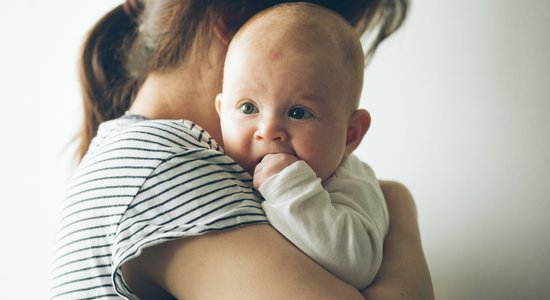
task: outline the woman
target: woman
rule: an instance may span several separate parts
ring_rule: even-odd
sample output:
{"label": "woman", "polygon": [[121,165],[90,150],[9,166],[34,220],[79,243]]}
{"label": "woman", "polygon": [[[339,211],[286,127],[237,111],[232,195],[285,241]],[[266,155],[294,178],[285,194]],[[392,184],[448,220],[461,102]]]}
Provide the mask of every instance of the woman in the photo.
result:
{"label": "woman", "polygon": [[[361,294],[318,266],[268,225],[257,198],[250,188],[251,177],[219,151],[218,141],[222,145],[219,122],[213,100],[221,88],[221,69],[227,46],[236,30],[252,15],[264,8],[287,1],[167,0],[130,1],[110,12],[94,27],[84,45],[81,69],[85,114],[81,151],[82,159],[64,204],[54,276],[53,298],[118,298],[117,294],[130,298],[241,299],[360,299],[364,297],[375,299],[394,298],[433,299],[430,279],[421,247],[413,201],[406,189],[397,183],[383,182],[382,186],[392,218],[382,268],[373,285]],[[370,54],[382,40],[401,25],[406,9],[405,1],[318,1],[342,15],[361,32],[379,26],[380,30]]]}

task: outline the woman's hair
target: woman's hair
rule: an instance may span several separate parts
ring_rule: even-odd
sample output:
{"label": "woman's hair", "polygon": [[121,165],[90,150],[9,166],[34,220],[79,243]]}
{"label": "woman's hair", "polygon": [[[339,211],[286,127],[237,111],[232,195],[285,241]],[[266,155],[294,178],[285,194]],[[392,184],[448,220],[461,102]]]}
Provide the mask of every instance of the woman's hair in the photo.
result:
{"label": "woman's hair", "polygon": [[[235,32],[252,16],[262,10],[277,4],[298,1],[250,0],[128,0],[104,16],[90,31],[83,45],[79,66],[84,109],[84,117],[79,150],[79,159],[87,152],[91,139],[96,135],[99,123],[122,116],[130,105],[142,83],[150,72],[173,68],[195,50],[206,50],[214,22],[222,20],[229,29]],[[408,8],[408,0],[308,0],[302,1],[317,4],[333,10],[345,18],[361,35],[366,32],[373,32],[372,43],[366,53],[366,59],[371,57],[379,44],[402,24]]]}

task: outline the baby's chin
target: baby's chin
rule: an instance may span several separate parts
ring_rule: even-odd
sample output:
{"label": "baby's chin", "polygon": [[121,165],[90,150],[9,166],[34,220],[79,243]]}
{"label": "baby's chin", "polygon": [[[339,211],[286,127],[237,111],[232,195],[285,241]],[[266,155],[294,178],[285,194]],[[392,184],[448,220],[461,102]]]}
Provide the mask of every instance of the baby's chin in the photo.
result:
{"label": "baby's chin", "polygon": [[250,169],[246,168],[245,171],[252,177],[254,176],[254,172],[255,168]]}
{"label": "baby's chin", "polygon": [[242,162],[244,163],[237,162],[249,175],[253,177],[254,176],[254,172],[257,164],[250,162]]}

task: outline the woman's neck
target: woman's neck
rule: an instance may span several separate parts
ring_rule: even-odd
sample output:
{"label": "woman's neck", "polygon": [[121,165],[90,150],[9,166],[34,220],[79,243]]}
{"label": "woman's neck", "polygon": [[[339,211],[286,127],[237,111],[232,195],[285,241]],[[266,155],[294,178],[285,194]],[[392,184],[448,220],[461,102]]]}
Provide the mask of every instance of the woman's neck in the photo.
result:
{"label": "woman's neck", "polygon": [[138,114],[150,119],[186,119],[198,124],[211,134],[216,141],[221,144],[222,142],[219,118],[215,109],[214,101],[217,93],[221,92],[220,71],[215,69],[210,64],[206,64],[201,68],[183,65],[173,70],[151,73],[145,80],[129,110],[132,114]]}

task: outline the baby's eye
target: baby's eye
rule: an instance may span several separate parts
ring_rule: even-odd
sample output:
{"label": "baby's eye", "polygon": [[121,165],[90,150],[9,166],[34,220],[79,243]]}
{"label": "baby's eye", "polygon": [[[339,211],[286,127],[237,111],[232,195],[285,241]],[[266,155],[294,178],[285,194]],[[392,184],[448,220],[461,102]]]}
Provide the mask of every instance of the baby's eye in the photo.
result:
{"label": "baby's eye", "polygon": [[303,119],[307,119],[313,117],[313,115],[311,112],[304,108],[300,107],[295,107],[291,109],[288,114],[288,117],[292,119],[296,119],[300,120]]}
{"label": "baby's eye", "polygon": [[245,114],[250,114],[257,113],[258,111],[258,110],[254,104],[247,102],[248,103],[243,103],[240,107],[241,111]]}

